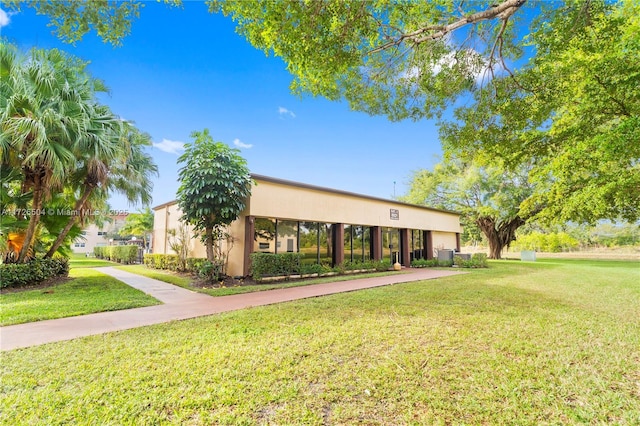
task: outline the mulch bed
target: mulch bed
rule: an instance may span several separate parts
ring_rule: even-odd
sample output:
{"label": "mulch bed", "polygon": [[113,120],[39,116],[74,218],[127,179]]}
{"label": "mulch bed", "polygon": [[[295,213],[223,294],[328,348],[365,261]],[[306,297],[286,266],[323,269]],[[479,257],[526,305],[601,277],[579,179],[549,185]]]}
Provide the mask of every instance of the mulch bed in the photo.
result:
{"label": "mulch bed", "polygon": [[192,287],[205,288],[209,288],[213,289],[220,288],[236,287],[245,286],[250,286],[258,284],[254,280],[249,277],[241,278],[228,277],[223,278],[225,280],[218,282],[216,281],[212,282],[205,280],[197,280],[197,279],[192,282]]}

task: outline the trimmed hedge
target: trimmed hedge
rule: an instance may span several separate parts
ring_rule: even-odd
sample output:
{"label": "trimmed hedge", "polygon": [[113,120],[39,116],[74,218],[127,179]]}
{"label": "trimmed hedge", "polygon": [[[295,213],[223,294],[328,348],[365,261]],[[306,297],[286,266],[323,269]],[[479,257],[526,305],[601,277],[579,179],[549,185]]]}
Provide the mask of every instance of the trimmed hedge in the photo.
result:
{"label": "trimmed hedge", "polygon": [[68,260],[59,258],[51,259],[37,258],[27,263],[21,264],[0,264],[0,288],[15,288],[28,286],[38,284],[48,279],[59,276],[68,276],[69,268]]}
{"label": "trimmed hedge", "polygon": [[271,253],[251,253],[251,269],[254,280],[258,281],[267,276],[284,276],[288,277],[294,274],[299,274],[302,254],[300,253],[288,253],[273,254]]}
{"label": "trimmed hedge", "polygon": [[96,258],[108,260],[126,264],[133,263],[137,260],[138,256],[139,246],[135,245],[127,245],[123,246],[102,246],[94,248],[94,254]]}
{"label": "trimmed hedge", "polygon": [[416,259],[411,262],[411,267],[415,268],[436,267],[449,267],[453,265],[453,261],[447,260],[440,261],[437,259]]}
{"label": "trimmed hedge", "polygon": [[164,270],[179,271],[179,258],[177,255],[161,254],[145,254],[143,257],[143,261],[144,265],[150,268]]}
{"label": "trimmed hedge", "polygon": [[449,260],[440,261],[437,259],[416,259],[411,262],[411,266],[415,268],[434,267],[447,267],[454,266],[466,268],[488,268],[487,255],[483,253],[477,253],[472,255],[470,260],[464,259],[460,256],[455,255],[453,261]]}
{"label": "trimmed hedge", "polygon": [[288,253],[275,254],[269,253],[251,253],[251,272],[253,279],[259,282],[266,277],[272,277],[283,276],[288,278],[292,275],[309,275],[316,274],[320,275],[333,272],[339,274],[344,274],[348,271],[363,270],[387,271],[390,267],[389,261],[376,261],[372,260],[364,261],[347,261],[332,268],[326,265],[318,264],[302,264],[301,260],[304,254],[299,253]]}

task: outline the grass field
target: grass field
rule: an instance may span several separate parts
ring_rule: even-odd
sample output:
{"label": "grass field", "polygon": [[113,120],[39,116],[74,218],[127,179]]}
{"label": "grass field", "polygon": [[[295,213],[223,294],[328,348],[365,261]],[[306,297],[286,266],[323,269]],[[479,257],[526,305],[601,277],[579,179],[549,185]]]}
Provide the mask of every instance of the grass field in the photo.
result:
{"label": "grass field", "polygon": [[75,260],[70,261],[71,267],[69,275],[72,279],[52,286],[4,294],[0,294],[0,326],[8,325],[94,313],[154,305],[159,303],[157,300],[111,277],[92,269],[95,266],[108,266],[98,262],[105,262],[95,259],[88,259],[89,261],[81,263],[81,268]]}
{"label": "grass field", "polygon": [[84,255],[74,254],[70,257],[69,263],[70,269],[79,268],[99,267],[108,266],[114,266],[119,264],[105,260],[98,259],[94,257],[85,257]]}
{"label": "grass field", "polygon": [[490,268],[456,276],[299,301],[81,339],[3,353],[1,368],[0,422],[7,425],[36,424],[364,424],[368,425],[429,424],[603,424],[636,425],[640,423],[640,263],[630,262],[552,260],[537,263],[493,262]]}

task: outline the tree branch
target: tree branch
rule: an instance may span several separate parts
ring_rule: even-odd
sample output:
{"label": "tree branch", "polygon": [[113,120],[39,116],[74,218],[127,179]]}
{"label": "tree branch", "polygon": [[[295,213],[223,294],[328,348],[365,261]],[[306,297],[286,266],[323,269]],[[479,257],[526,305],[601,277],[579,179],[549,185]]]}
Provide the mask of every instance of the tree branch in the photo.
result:
{"label": "tree branch", "polygon": [[450,33],[464,26],[486,20],[489,20],[498,18],[506,21],[518,9],[528,0],[507,0],[497,6],[462,18],[452,23],[445,25],[432,25],[423,27],[409,33],[402,34],[395,39],[388,42],[368,52],[370,54],[379,52],[401,44],[406,41],[410,41],[415,45],[431,40],[441,39]]}

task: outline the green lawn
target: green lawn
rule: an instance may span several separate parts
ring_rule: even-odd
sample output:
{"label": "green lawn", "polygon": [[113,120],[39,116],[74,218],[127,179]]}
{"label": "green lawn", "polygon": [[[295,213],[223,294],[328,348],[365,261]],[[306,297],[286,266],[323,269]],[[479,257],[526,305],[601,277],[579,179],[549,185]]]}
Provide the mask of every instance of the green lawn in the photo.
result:
{"label": "green lawn", "polygon": [[0,417],[4,424],[243,424],[522,424],[603,424],[636,425],[640,423],[640,263],[625,262],[574,262],[557,260],[532,263],[492,262],[490,269],[445,278],[298,301],[7,352],[2,355]]}
{"label": "green lawn", "polygon": [[99,259],[92,257],[88,257],[88,258],[83,255],[73,254],[70,259],[69,264],[71,269],[76,268],[98,267],[109,266],[113,266],[117,265],[117,263]]}
{"label": "green lawn", "polygon": [[201,287],[193,286],[191,278],[168,271],[150,269],[143,265],[120,265],[115,268],[141,275],[179,286],[184,288],[214,296],[223,296],[269,290],[311,285],[331,282],[335,282],[397,274],[399,272],[382,272],[334,276],[308,279],[259,284],[216,288]]}
{"label": "green lawn", "polygon": [[4,294],[0,294],[0,326],[87,314],[91,313],[133,308],[158,304],[157,300],[113,278],[91,268],[72,266],[69,276],[74,279],[53,286]]}

